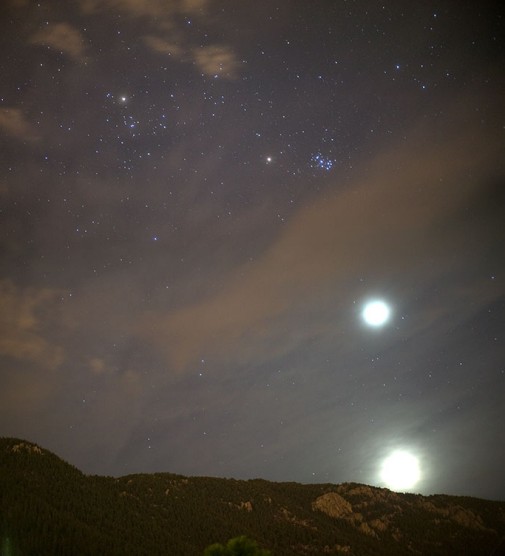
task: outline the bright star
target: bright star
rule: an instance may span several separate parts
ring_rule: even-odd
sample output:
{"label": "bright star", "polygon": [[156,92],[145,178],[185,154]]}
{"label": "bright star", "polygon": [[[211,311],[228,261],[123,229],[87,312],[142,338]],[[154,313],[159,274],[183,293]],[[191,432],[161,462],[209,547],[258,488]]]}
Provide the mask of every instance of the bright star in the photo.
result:
{"label": "bright star", "polygon": [[380,300],[372,301],[366,304],[362,313],[362,316],[364,320],[368,325],[376,327],[381,326],[386,323],[390,316],[391,311],[388,305],[384,302]]}

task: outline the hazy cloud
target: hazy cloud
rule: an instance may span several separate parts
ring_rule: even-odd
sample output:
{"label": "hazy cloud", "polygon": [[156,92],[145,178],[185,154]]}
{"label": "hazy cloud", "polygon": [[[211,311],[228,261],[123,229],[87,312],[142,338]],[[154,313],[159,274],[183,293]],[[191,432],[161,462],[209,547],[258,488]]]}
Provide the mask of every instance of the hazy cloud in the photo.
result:
{"label": "hazy cloud", "polygon": [[212,76],[217,76],[229,78],[235,78],[239,64],[235,54],[230,47],[221,45],[213,45],[205,47],[193,49],[194,60],[203,73]]}
{"label": "hazy cloud", "polygon": [[193,13],[201,11],[205,8],[208,3],[208,0],[182,0],[181,5],[182,10],[188,12]]}
{"label": "hazy cloud", "polygon": [[80,61],[84,58],[85,52],[85,46],[83,37],[79,30],[67,23],[51,24],[34,34],[29,41],[33,44],[46,45],[62,53],[76,61]]}
{"label": "hazy cloud", "polygon": [[105,374],[109,372],[109,370],[106,363],[103,358],[94,357],[89,360],[89,368],[93,374],[97,375],[101,375]]}
{"label": "hazy cloud", "polygon": [[107,10],[120,10],[125,12],[132,16],[143,16],[158,17],[165,21],[169,18],[178,13],[199,13],[206,5],[208,0],[80,0],[81,9],[86,13],[90,13]]}
{"label": "hazy cloud", "polygon": [[154,51],[165,55],[172,56],[178,59],[184,54],[184,49],[179,45],[174,42],[170,42],[163,39],[159,37],[151,35],[144,37],[144,42]]}
{"label": "hazy cloud", "polygon": [[6,356],[13,359],[41,364],[50,369],[57,368],[62,362],[64,357],[62,348],[53,344],[45,338],[41,330],[43,322],[48,318],[48,312],[55,312],[54,302],[59,293],[54,290],[29,288],[24,290],[17,287],[11,282],[3,280],[0,284],[0,355]]}
{"label": "hazy cloud", "polygon": [[34,140],[36,136],[34,128],[23,113],[21,109],[17,108],[0,108],[0,130],[13,137],[26,140]]}
{"label": "hazy cloud", "polygon": [[15,286],[12,282],[5,280],[0,282],[0,379],[2,386],[0,390],[0,412],[13,412],[25,415],[30,412],[35,411],[45,403],[58,387],[59,380],[56,372],[64,361],[64,350],[46,337],[43,330],[45,324],[54,318],[56,311],[55,305],[58,293],[54,290],[32,288],[22,289]]}
{"label": "hazy cloud", "polygon": [[121,389],[124,393],[132,396],[139,395],[144,390],[144,386],[141,373],[134,369],[128,367],[121,371],[116,367],[110,366],[104,358],[94,357],[88,361],[88,367],[92,374],[105,380],[102,385]]}
{"label": "hazy cloud", "polygon": [[[120,10],[133,17],[149,17],[151,26],[158,32],[170,32],[172,36],[168,39],[155,35],[148,35],[144,37],[145,44],[154,51],[161,54],[172,56],[178,60],[196,64],[200,71],[207,75],[224,77],[230,79],[235,78],[239,67],[239,63],[235,53],[229,45],[217,44],[195,47],[184,29],[176,25],[177,17],[190,15],[203,17],[208,4],[208,0],[174,0],[170,1],[158,0],[81,0],[80,5],[84,13],[92,13],[107,10]],[[175,40],[174,33],[178,33]]]}

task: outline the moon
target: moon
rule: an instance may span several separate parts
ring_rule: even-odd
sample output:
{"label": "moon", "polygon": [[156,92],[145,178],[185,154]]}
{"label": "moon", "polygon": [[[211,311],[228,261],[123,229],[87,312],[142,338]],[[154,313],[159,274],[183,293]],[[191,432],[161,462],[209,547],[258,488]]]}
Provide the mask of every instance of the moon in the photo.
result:
{"label": "moon", "polygon": [[396,450],[383,460],[380,472],[380,477],[387,487],[395,491],[410,490],[418,483],[421,477],[421,473],[418,458],[409,452],[401,450]]}
{"label": "moon", "polygon": [[362,316],[365,322],[370,326],[379,327],[385,324],[388,320],[390,316],[391,312],[390,308],[384,301],[380,300],[375,300],[367,303],[363,309]]}

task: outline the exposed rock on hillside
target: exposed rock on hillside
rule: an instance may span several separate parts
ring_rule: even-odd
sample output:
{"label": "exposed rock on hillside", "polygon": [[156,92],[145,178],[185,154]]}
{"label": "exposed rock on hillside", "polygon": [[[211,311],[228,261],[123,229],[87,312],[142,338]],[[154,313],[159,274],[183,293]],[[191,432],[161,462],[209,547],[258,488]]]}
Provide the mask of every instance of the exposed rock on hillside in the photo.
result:
{"label": "exposed rock on hillside", "polygon": [[348,518],[352,516],[353,512],[351,504],[338,494],[334,492],[330,492],[319,497],[312,504],[313,509],[322,511],[331,517],[338,518]]}
{"label": "exposed rock on hillside", "polygon": [[29,443],[24,442],[20,442],[11,446],[9,449],[12,453],[16,453],[25,452],[33,454],[38,454],[43,455],[43,450],[36,445]]}

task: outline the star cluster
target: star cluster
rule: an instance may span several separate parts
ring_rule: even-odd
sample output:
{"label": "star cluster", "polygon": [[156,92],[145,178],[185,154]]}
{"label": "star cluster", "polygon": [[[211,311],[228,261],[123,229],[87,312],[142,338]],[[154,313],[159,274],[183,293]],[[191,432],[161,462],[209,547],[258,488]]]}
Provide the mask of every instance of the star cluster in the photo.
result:
{"label": "star cluster", "polygon": [[328,157],[318,152],[311,157],[311,163],[314,168],[326,171],[330,171],[333,167],[335,161]]}

